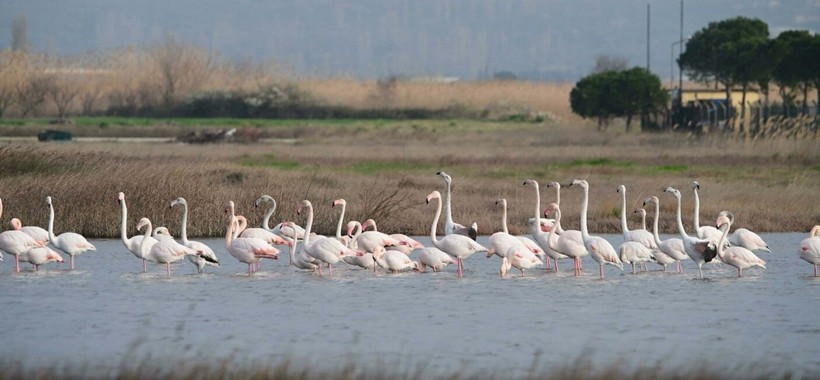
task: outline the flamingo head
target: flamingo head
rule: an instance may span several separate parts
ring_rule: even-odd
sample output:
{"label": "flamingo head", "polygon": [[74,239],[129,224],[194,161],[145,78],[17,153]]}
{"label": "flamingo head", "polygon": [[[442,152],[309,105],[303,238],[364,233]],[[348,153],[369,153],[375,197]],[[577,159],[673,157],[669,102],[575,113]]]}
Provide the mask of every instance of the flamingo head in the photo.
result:
{"label": "flamingo head", "polygon": [[233,201],[228,201],[224,206],[224,210],[226,214],[234,215],[235,205]]}
{"label": "flamingo head", "polygon": [[346,206],[346,200],[342,199],[337,199],[333,201],[332,206],[332,207],[339,206]]}
{"label": "flamingo head", "polygon": [[646,198],[643,202],[643,207],[645,207],[649,204],[658,204],[658,198],[655,196],[651,196],[653,197]]}
{"label": "flamingo head", "polygon": [[643,208],[636,208],[633,213],[635,214],[639,214],[640,216],[645,217],[646,215],[646,210]]}
{"label": "flamingo head", "polygon": [[495,205],[501,205],[504,207],[508,206],[507,205],[507,200],[504,198],[500,198],[495,201]]}
{"label": "flamingo head", "polygon": [[419,261],[412,261],[413,265],[413,271],[416,272],[421,272],[420,264]]}
{"label": "flamingo head", "polygon": [[182,204],[183,205],[187,205],[187,201],[183,198],[181,197],[171,202],[169,208],[171,208],[176,205]]}
{"label": "flamingo head", "polygon": [[361,225],[362,231],[366,231],[368,228],[369,227],[374,227],[374,232],[376,229],[376,222],[372,219],[368,219]]}
{"label": "flamingo head", "polygon": [[557,189],[560,189],[561,187],[560,183],[554,181],[547,183],[547,187],[553,187]]}
{"label": "flamingo head", "polygon": [[155,235],[162,235],[171,236],[170,232],[167,227],[161,226],[154,228],[153,233]]}
{"label": "flamingo head", "polygon": [[439,191],[432,191],[426,198],[426,202],[429,204],[432,199],[440,199],[441,195]]}
{"label": "flamingo head", "polygon": [[118,202],[121,203],[125,201],[125,196],[123,192],[119,192],[118,195]]}
{"label": "flamingo head", "polygon": [[670,193],[677,198],[680,199],[681,196],[680,191],[672,187],[668,187],[663,191]]}
{"label": "flamingo head", "polygon": [[574,179],[573,179],[571,183],[568,185],[569,187],[574,186],[579,186],[585,189],[589,189],[589,185],[587,181],[586,180]]}
{"label": "flamingo head", "polygon": [[700,183],[699,185],[698,181],[693,181],[691,184],[692,189],[695,190],[699,190],[700,188]]}
{"label": "flamingo head", "polygon": [[623,185],[619,185],[616,191],[618,193],[625,194],[626,190],[625,186]]}
{"label": "flamingo head", "polygon": [[558,204],[553,202],[554,203],[549,203],[544,210],[544,217],[548,217],[553,214],[556,210],[560,210]]}
{"label": "flamingo head", "polygon": [[724,210],[719,213],[716,222],[716,226],[719,230],[724,225],[732,226],[730,225],[734,222],[734,217],[733,213]]}
{"label": "flamingo head", "polygon": [[347,235],[352,238],[354,230],[358,227],[358,228],[362,228],[362,225],[357,221],[349,221],[347,225],[348,229],[347,230]]}
{"label": "flamingo head", "polygon": [[61,255],[60,255],[56,252],[50,249],[46,248],[43,248],[47,250],[46,256],[47,260],[52,261],[59,263],[64,263],[64,260]]}
{"label": "flamingo head", "polygon": [[452,182],[450,175],[449,175],[443,171],[440,171],[436,173],[436,174],[442,177],[443,177],[444,181],[449,184]]}
{"label": "flamingo head", "polygon": [[22,227],[22,222],[17,218],[12,218],[10,221],[10,226],[12,230],[20,230]]}
{"label": "flamingo head", "polygon": [[48,197],[47,195],[46,200],[47,205],[51,206],[52,204],[52,199],[49,195]]}
{"label": "flamingo head", "polygon": [[150,231],[151,227],[151,223],[149,219],[147,218],[141,218],[138,223],[136,227],[136,228],[138,231],[147,226]]}
{"label": "flamingo head", "polygon": [[305,208],[312,208],[312,205],[310,201],[308,200],[304,200],[302,201],[301,201],[297,209],[297,215],[301,215],[302,210]]}
{"label": "flamingo head", "polygon": [[255,201],[255,207],[259,207],[259,205],[263,202],[273,202],[275,205],[275,202],[272,197],[271,197],[267,195],[263,195]]}
{"label": "flamingo head", "polygon": [[536,181],[532,179],[526,179],[525,181],[524,179],[523,185],[528,185],[537,187],[538,185],[537,181]]}

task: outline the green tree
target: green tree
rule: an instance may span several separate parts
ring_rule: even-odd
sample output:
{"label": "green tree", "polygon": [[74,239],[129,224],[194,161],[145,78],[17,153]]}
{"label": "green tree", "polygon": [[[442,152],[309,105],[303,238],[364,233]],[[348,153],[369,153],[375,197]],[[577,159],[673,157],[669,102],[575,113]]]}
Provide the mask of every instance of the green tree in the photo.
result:
{"label": "green tree", "polygon": [[661,85],[660,78],[643,68],[636,67],[631,69],[622,71],[607,71],[591,74],[578,81],[570,94],[571,107],[573,112],[585,118],[597,118],[599,131],[605,129],[611,119],[615,117],[625,117],[626,130],[630,132],[632,119],[636,115],[646,115],[664,108],[668,99],[668,95]]}
{"label": "green tree", "polygon": [[763,51],[769,37],[768,24],[758,19],[751,19],[743,17],[738,17],[710,23],[707,27],[696,32],[686,43],[686,50],[680,57],[678,62],[691,78],[701,82],[707,82],[714,81],[724,86],[727,101],[731,99],[731,91],[734,86],[740,86],[743,92],[742,101],[745,105],[746,92],[751,84],[758,83],[762,75],[758,69],[753,69],[750,63],[756,60],[758,52]]}
{"label": "green tree", "polygon": [[817,42],[819,37],[806,31],[789,30],[781,33],[774,41],[781,58],[773,69],[773,77],[781,89],[781,95],[786,102],[790,102],[794,98],[785,92],[789,89],[802,95],[803,113],[807,111],[809,87],[818,87],[818,74],[820,70]]}

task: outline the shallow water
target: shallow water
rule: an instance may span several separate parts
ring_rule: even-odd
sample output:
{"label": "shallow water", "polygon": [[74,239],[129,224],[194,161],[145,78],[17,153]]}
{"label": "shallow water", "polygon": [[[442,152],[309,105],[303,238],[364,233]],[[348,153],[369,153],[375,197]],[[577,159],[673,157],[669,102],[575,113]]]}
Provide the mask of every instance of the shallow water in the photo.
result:
{"label": "shallow water", "polygon": [[[404,370],[422,367],[434,373],[491,371],[502,376],[518,377],[527,374],[535,361],[539,370],[568,365],[589,355],[597,366],[618,363],[631,367],[656,365],[696,369],[707,363],[719,369],[754,364],[802,373],[820,374],[820,280],[811,277],[811,266],[797,257],[797,245],[807,234],[762,234],[775,253],[758,253],[768,263],[766,271],[756,268],[744,271],[744,278],[737,278],[734,267],[705,265],[706,280],[697,279],[697,267],[690,261],[684,263],[684,273],[660,272],[657,265],[649,264],[650,272],[634,274],[607,265],[604,280],[598,280],[596,263],[585,257],[583,277],[572,277],[570,261],[562,261],[559,273],[534,270],[521,279],[516,270],[506,279],[497,275],[501,260],[478,254],[465,260],[465,278],[457,279],[453,265],[438,273],[377,274],[338,263],[331,278],[289,267],[286,254],[279,261],[264,261],[261,271],[248,278],[245,266],[229,255],[222,240],[203,240],[217,252],[223,266],[206,268],[202,276],[186,260],[172,266],[173,278],[166,279],[164,266],[149,264],[149,273],[143,275],[141,264],[118,240],[93,240],[99,251],[77,256],[77,271],[67,271],[67,264],[49,264],[37,272],[13,273],[13,256],[0,265],[0,300],[4,325],[0,332],[0,354],[29,366],[63,362],[117,368],[122,362],[144,359],[146,355],[204,359],[232,357],[236,361],[293,359],[298,363],[335,367],[352,360],[367,368],[377,362]],[[622,238],[618,235],[605,236],[617,247]]]}

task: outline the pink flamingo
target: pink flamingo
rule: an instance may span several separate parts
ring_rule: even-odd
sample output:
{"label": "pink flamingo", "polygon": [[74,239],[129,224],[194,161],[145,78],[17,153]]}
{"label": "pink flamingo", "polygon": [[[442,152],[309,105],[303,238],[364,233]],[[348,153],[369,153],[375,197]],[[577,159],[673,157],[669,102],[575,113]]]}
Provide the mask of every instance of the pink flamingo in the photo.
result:
{"label": "pink flamingo", "polygon": [[442,269],[450,264],[457,264],[456,260],[444,252],[437,248],[433,247],[424,247],[419,256],[420,268],[420,272],[425,272],[427,266],[431,267],[434,272],[440,272]]}
{"label": "pink flamingo", "polygon": [[145,239],[150,235],[152,231],[151,221],[147,218],[141,218],[136,227],[138,231],[145,228],[144,237],[140,245],[141,255],[152,261],[166,265],[167,277],[171,278],[171,273],[170,264],[183,259],[188,255],[201,255],[202,252],[183,246],[172,239],[166,240],[160,240],[153,244]]}
{"label": "pink flamingo", "polygon": [[815,225],[811,230],[809,237],[801,241],[798,250],[799,257],[813,265],[814,271],[814,277],[818,277],[818,265],[820,265],[820,225]]}
{"label": "pink flamingo", "polygon": [[657,196],[653,196],[644,200],[644,206],[651,203],[655,205],[655,217],[653,223],[653,237],[657,245],[659,250],[675,261],[676,265],[676,270],[678,273],[682,273],[682,265],[681,261],[689,259],[682,239],[678,238],[672,238],[661,241],[659,235],[659,217],[660,213],[659,208],[659,200]]}
{"label": "pink flamingo", "polygon": [[438,191],[434,191],[426,197],[428,205],[432,199],[438,199],[438,204],[432,224],[431,229],[431,238],[433,245],[456,259],[458,268],[458,277],[463,277],[463,260],[477,252],[487,251],[487,249],[471,239],[463,235],[453,234],[444,236],[440,241],[436,237],[436,229],[441,214],[442,206],[441,195]]}
{"label": "pink flamingo", "polygon": [[44,246],[50,242],[47,230],[37,226],[23,226],[21,220],[17,218],[12,218],[10,221],[10,225],[13,230],[19,230],[25,233],[30,236],[38,242]]}
{"label": "pink flamingo", "polygon": [[226,247],[230,254],[235,257],[239,261],[248,265],[248,276],[252,275],[252,266],[257,263],[261,259],[270,259],[277,260],[279,255],[279,250],[271,245],[266,241],[258,238],[239,237],[235,236],[238,228],[237,216],[235,214],[235,205],[233,201],[228,201],[225,207],[225,211],[229,214],[229,219],[226,236]]}
{"label": "pink flamingo", "polygon": [[52,245],[70,256],[70,266],[73,271],[75,269],[74,256],[89,251],[96,251],[95,246],[88,242],[85,237],[79,234],[71,232],[65,232],[57,236],[53,233],[54,217],[54,210],[51,197],[47,195],[46,202],[49,207],[49,216],[48,231],[50,240]]}
{"label": "pink flamingo", "polygon": [[35,271],[39,271],[40,266],[47,263],[54,262],[63,263],[64,259],[56,252],[47,247],[35,247],[24,253],[19,256],[21,262],[28,262],[34,265]]}
{"label": "pink flamingo", "polygon": [[600,278],[603,279],[604,275],[603,269],[604,265],[611,265],[623,270],[623,265],[614,248],[611,244],[602,237],[588,235],[587,218],[589,195],[589,185],[586,180],[572,180],[571,186],[580,186],[584,192],[581,214],[581,231],[585,247],[592,257],[599,265],[599,270]]}
{"label": "pink flamingo", "polygon": [[726,211],[722,211],[715,223],[722,232],[721,238],[717,246],[717,254],[723,262],[737,268],[738,272],[738,277],[742,277],[742,269],[757,266],[766,270],[765,261],[756,256],[751,250],[738,246],[724,247],[729,231],[734,220],[733,213]]}
{"label": "pink flamingo", "polygon": [[556,203],[550,203],[545,209],[555,213],[555,226],[557,227],[551,230],[546,240],[549,248],[554,251],[564,255],[573,259],[574,263],[574,276],[580,276],[581,272],[581,257],[587,255],[588,253],[584,245],[567,236],[557,234],[558,227],[560,227],[561,215],[560,206]]}
{"label": "pink flamingo", "polygon": [[[42,247],[43,245],[22,231],[14,230],[0,232],[0,251],[15,256],[16,267],[15,271],[20,273],[19,256],[36,247]],[[2,216],[2,201],[0,198],[0,216]],[[0,255],[0,259],[2,259],[2,255]]]}

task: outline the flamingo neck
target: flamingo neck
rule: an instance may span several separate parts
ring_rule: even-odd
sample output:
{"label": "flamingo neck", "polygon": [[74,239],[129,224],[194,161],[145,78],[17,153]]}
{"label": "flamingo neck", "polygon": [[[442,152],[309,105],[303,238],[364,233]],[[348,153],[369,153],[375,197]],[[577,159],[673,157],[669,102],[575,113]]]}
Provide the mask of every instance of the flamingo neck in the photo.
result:
{"label": "flamingo neck", "polygon": [[689,237],[685,231],[682,220],[681,211],[681,199],[679,195],[675,194],[677,206],[676,209],[676,216],[679,233],[683,239],[687,240],[690,238]]}
{"label": "flamingo neck", "polygon": [[810,237],[816,237],[820,236],[820,225],[817,225],[813,227],[810,233]]}
{"label": "flamingo neck", "polygon": [[[451,203],[451,183],[448,181],[446,181],[446,192],[447,196],[446,199],[445,222],[448,225],[452,225],[454,224],[452,216]],[[441,202],[441,200],[438,201]]]}
{"label": "flamingo neck", "polygon": [[310,235],[312,227],[313,219],[313,212],[312,205],[308,206],[306,206],[308,210],[308,214],[306,223],[304,240],[303,241],[303,245],[306,249],[311,245],[310,242]]}
{"label": "flamingo neck", "polygon": [[439,241],[436,237],[436,232],[439,219],[441,214],[442,208],[442,202],[440,196],[437,200],[437,209],[432,223],[430,235],[432,243],[438,248],[441,249],[439,245]]}
{"label": "flamingo neck", "polygon": [[560,208],[560,201],[561,200],[560,193],[560,188],[561,190],[560,184],[555,186],[556,188],[556,202],[555,202]]}
{"label": "flamingo neck", "polygon": [[560,208],[555,209],[555,223],[554,228],[551,228],[547,238],[548,247],[552,250],[557,252],[555,244],[557,239],[555,239],[555,232],[557,228],[560,224],[561,214]]}
{"label": "flamingo neck", "polygon": [[581,232],[584,239],[589,239],[590,236],[588,232],[587,221],[587,217],[589,194],[588,187],[582,187],[584,193],[581,212],[580,218],[581,228]]}
{"label": "flamingo neck", "polygon": [[130,240],[127,236],[127,207],[124,198],[121,202],[121,239],[124,245],[128,246]]}
{"label": "flamingo neck", "polygon": [[655,202],[655,218],[653,224],[653,234],[656,245],[660,245],[661,243],[661,239],[660,241],[658,230],[659,232],[659,202]]}
{"label": "flamingo neck", "polygon": [[503,232],[508,234],[507,215],[507,206],[506,202],[502,202],[502,230]]}
{"label": "flamingo neck", "polygon": [[626,199],[625,188],[621,193],[622,202],[621,203],[621,226],[623,235],[626,236],[629,232],[627,221],[626,210]]}
{"label": "flamingo neck", "polygon": [[352,221],[353,225],[353,231],[355,231],[351,236],[351,240],[356,240],[363,231],[362,224],[357,221]]}
{"label": "flamingo neck", "polygon": [[532,180],[532,184],[535,190],[536,196],[535,211],[534,216],[536,221],[540,221],[540,217],[541,207],[539,186],[537,182],[533,181]]}
{"label": "flamingo neck", "polygon": [[369,219],[367,222],[368,226],[372,226],[372,231],[377,232],[378,232],[377,226],[375,221],[373,219]]}
{"label": "flamingo neck", "polygon": [[342,238],[341,231],[343,223],[345,213],[346,209],[346,204],[342,204],[341,207],[341,211],[338,223],[337,222],[336,236],[337,240]]}
{"label": "flamingo neck", "polygon": [[140,255],[144,260],[149,256],[151,245],[149,242],[149,238],[151,237],[151,233],[153,230],[152,225],[150,221],[148,221],[142,240],[139,247]]}
{"label": "flamingo neck", "polygon": [[54,233],[53,231],[54,217],[55,219],[53,205],[49,203],[49,211],[48,232],[49,238],[52,244],[56,244],[57,242],[57,238]]}
{"label": "flamingo neck", "polygon": [[270,218],[271,218],[275,211],[277,206],[276,201],[272,198],[270,198],[272,205],[265,214],[263,221],[263,228],[266,230],[271,230],[270,226],[269,225]]}
{"label": "flamingo neck", "polygon": [[716,246],[717,251],[717,255],[720,257],[721,261],[725,262],[724,257],[724,245],[725,245],[728,234],[731,227],[731,221],[730,221],[728,222],[727,222],[725,230],[723,231],[717,247]]}
{"label": "flamingo neck", "polygon": [[696,231],[700,230],[699,218],[699,214],[700,204],[699,199],[698,188],[696,187],[693,189],[694,191],[695,206],[694,211],[694,227]]}
{"label": "flamingo neck", "polygon": [[183,213],[181,219],[181,239],[184,245],[188,246],[189,242],[187,238],[187,228],[188,212],[188,208],[187,203],[183,203]]}

